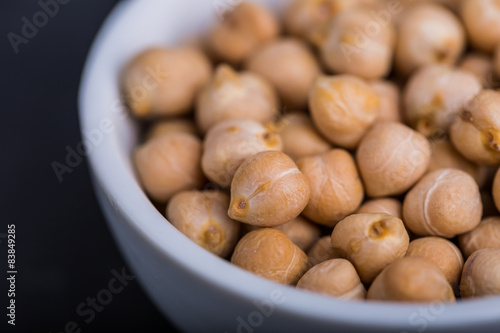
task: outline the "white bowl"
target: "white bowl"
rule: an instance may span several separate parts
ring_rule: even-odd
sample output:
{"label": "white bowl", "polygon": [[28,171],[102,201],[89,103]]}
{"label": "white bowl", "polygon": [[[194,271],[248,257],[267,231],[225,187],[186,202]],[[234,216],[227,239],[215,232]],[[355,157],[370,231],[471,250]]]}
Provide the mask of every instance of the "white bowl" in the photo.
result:
{"label": "white bowl", "polygon": [[[371,330],[378,332],[435,332],[439,331],[470,332],[500,331],[500,297],[466,301],[451,305],[444,305],[439,303],[410,305],[367,302],[346,302],[298,290],[260,278],[236,267],[197,246],[169,224],[150,202],[141,189],[131,165],[130,153],[137,139],[137,127],[123,106],[118,80],[121,67],[135,54],[152,45],[174,45],[183,38],[203,33],[217,17],[215,9],[239,2],[239,0],[139,0],[121,2],[106,21],[93,45],[84,71],[80,92],[80,117],[83,136],[86,141],[93,180],[97,196],[119,247],[147,293],[164,315],[183,330],[193,332],[334,332]],[[264,1],[278,12],[287,1]]]}

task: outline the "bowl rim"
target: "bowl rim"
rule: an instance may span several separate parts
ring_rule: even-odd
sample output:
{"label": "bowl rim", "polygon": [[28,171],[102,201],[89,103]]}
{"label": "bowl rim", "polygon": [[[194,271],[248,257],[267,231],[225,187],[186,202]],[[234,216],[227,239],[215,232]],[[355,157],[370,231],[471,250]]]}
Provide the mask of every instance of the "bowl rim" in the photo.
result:
{"label": "bowl rim", "polygon": [[[295,316],[306,317],[333,324],[338,323],[376,328],[379,327],[409,329],[416,327],[410,323],[423,307],[440,305],[436,304],[403,304],[376,302],[344,301],[282,285],[249,273],[206,251],[191,241],[171,225],[156,209],[141,189],[135,178],[131,169],[130,160],[120,149],[118,130],[109,135],[105,135],[103,141],[88,152],[87,160],[95,180],[102,188],[117,211],[126,218],[122,220],[135,230],[141,237],[158,251],[162,256],[202,279],[217,289],[248,301],[265,300],[276,290],[282,291],[286,297],[286,302],[277,306],[283,311]],[[185,5],[172,1],[150,0],[132,0],[118,3],[101,27],[88,55],[83,71],[79,93],[79,116],[82,135],[99,127],[102,120],[110,117],[116,126],[127,126],[116,123],[120,120],[117,114],[110,114],[108,101],[120,95],[117,79],[120,68],[113,57],[113,41],[134,17],[146,17],[143,13],[151,13],[151,6],[162,6],[174,8]],[[445,310],[431,323],[433,328],[451,328],[473,323],[481,324],[498,322],[500,317],[500,297],[468,300],[446,305]],[[315,306],[303,306],[311,303]]]}

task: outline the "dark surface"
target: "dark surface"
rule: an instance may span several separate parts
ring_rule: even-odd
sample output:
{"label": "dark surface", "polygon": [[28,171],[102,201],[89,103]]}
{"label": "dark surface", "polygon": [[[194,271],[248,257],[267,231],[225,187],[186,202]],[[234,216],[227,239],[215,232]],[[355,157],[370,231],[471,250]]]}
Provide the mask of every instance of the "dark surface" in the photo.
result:
{"label": "dark surface", "polygon": [[[173,330],[148,299],[136,280],[131,281],[91,318],[87,305],[80,309],[85,315],[77,314],[78,304],[87,302],[87,297],[106,296],[104,291],[113,277],[111,270],[121,271],[126,265],[112,238],[96,201],[85,161],[65,175],[60,183],[51,166],[54,161],[64,162],[67,146],[75,148],[80,140],[79,124],[77,114],[77,94],[81,72],[91,43],[104,19],[118,1],[112,0],[87,1],[73,0],[59,7],[59,12],[48,20],[26,44],[20,44],[17,55],[8,38],[9,31],[22,36],[23,16],[32,22],[33,16],[42,9],[36,0],[11,1],[0,1],[0,88],[1,139],[0,273],[1,277],[0,290],[0,332],[59,332],[72,331],[70,320],[75,322],[74,332],[156,332]],[[16,326],[7,325],[6,308],[8,301],[6,280],[7,240],[1,236],[7,232],[7,224],[16,224]]]}

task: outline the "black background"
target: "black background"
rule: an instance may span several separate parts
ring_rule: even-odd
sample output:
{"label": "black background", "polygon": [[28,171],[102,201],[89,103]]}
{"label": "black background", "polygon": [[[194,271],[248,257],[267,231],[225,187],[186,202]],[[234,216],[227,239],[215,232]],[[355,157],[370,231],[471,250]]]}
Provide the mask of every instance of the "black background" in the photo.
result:
{"label": "black background", "polygon": [[7,263],[7,240],[0,237],[0,321],[0,331],[37,332],[64,332],[67,322],[75,321],[81,332],[165,332],[173,329],[149,301],[136,280],[132,282],[95,316],[90,323],[76,313],[77,306],[107,287],[112,277],[111,270],[121,271],[126,265],[112,238],[96,201],[85,161],[71,172],[64,174],[63,183],[59,182],[51,166],[55,160],[64,164],[67,146],[75,148],[81,140],[77,112],[77,95],[81,73],[89,48],[102,22],[118,0],[83,1],[73,0],[59,8],[59,12],[48,20],[26,44],[20,44],[17,55],[7,36],[11,32],[22,36],[23,16],[32,22],[33,15],[42,10],[36,0],[0,0],[0,100],[1,128],[0,183],[1,187],[0,234],[6,234],[8,224],[16,224],[16,267],[18,271],[16,285],[16,326],[7,325],[6,308],[8,299],[6,279]]}

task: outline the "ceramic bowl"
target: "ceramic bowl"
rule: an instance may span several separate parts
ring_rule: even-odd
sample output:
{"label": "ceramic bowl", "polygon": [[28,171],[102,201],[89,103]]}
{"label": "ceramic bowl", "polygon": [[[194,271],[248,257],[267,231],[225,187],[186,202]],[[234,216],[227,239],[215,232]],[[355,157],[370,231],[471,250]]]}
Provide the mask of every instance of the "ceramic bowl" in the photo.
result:
{"label": "ceramic bowl", "polygon": [[[242,0],[137,0],[120,2],[104,24],[93,45],[84,70],[79,97],[82,137],[85,142],[96,194],[118,246],[146,292],[163,314],[182,330],[192,332],[358,332],[369,330],[373,332],[484,332],[491,329],[500,332],[500,297],[464,301],[451,305],[439,304],[403,304],[368,302],[347,302],[299,290],[263,279],[234,266],[197,246],[177,230],[156,210],[142,190],[137,180],[131,160],[131,152],[138,138],[138,128],[127,112],[119,88],[119,72],[131,57],[148,47],[159,45],[173,45],[204,33],[217,18],[220,11]],[[259,1],[279,13],[288,1]]]}

